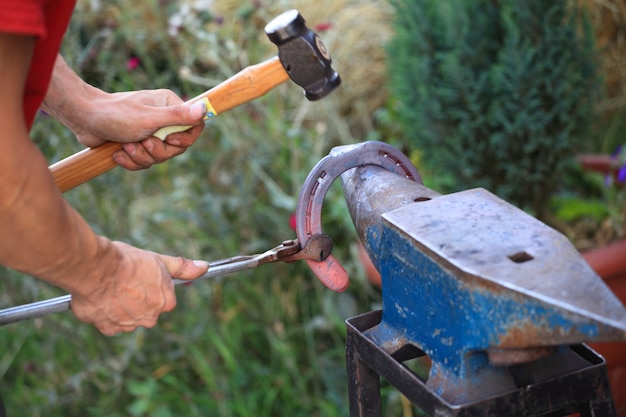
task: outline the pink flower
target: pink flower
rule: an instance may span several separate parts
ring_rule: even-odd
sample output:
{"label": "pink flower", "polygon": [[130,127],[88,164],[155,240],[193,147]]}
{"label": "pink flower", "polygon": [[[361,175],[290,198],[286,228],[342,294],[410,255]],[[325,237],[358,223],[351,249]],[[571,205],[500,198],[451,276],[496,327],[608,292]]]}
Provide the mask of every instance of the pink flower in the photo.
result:
{"label": "pink flower", "polygon": [[296,216],[295,214],[291,214],[289,220],[289,225],[291,229],[295,231],[296,229]]}
{"label": "pink flower", "polygon": [[135,56],[132,56],[127,60],[126,65],[127,70],[132,71],[136,69],[141,63],[141,59]]}
{"label": "pink flower", "polygon": [[323,23],[316,24],[314,27],[314,31],[317,32],[323,32],[329,30],[333,27],[332,23],[328,22],[321,22]]}

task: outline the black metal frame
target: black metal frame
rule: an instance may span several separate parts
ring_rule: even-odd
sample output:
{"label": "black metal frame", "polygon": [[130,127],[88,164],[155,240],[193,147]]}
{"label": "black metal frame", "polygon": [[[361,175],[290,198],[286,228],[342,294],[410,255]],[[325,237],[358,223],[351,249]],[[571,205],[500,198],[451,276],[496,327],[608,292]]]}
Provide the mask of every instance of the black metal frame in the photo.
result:
{"label": "black metal frame", "polygon": [[[401,362],[424,355],[419,349],[400,350],[399,355],[391,356],[365,336],[363,332],[379,324],[382,319],[382,311],[373,311],[347,320],[347,335],[346,352],[350,410],[350,417],[382,417],[380,390],[380,376],[428,415],[435,417],[479,417],[492,416],[523,417],[531,416],[558,417],[578,413],[582,417],[616,417],[616,411],[610,388],[604,359],[584,344],[571,346],[571,350],[582,359],[582,365],[574,371],[558,377],[529,384],[508,393],[467,404],[450,404],[430,390],[424,381]],[[516,372],[521,372],[518,364]]]}

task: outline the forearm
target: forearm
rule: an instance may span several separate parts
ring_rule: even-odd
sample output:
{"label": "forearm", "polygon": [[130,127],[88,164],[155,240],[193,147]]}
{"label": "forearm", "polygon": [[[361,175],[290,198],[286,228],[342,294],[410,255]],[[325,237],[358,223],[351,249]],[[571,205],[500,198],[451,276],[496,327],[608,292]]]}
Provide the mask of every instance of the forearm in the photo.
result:
{"label": "forearm", "polygon": [[57,55],[53,75],[46,96],[42,105],[42,109],[51,116],[58,120],[75,133],[78,134],[85,129],[85,125],[97,109],[94,108],[93,103],[94,99],[104,97],[107,93],[84,82],[68,65],[61,55]]}
{"label": "forearm", "polygon": [[[97,282],[107,266],[115,263],[115,252],[109,249],[111,242],[98,237],[78,214],[63,199],[47,167],[47,161],[28,136],[22,108],[22,96],[33,44],[32,38],[0,35],[0,62],[8,62],[12,58],[11,65],[0,66],[0,100],[4,103],[0,108],[0,124],[3,128],[3,150],[0,154],[0,227],[2,234],[0,241],[0,264],[16,269],[40,278],[73,292],[84,293]],[[90,274],[85,270],[87,265],[99,273]]]}
{"label": "forearm", "polygon": [[11,158],[2,158],[0,166],[0,213],[0,229],[3,233],[3,237],[0,241],[0,263],[9,267],[40,278],[73,293],[84,294],[97,287],[102,276],[106,275],[107,269],[115,267],[118,255],[111,242],[96,235],[76,211],[62,198],[47,169],[45,159],[31,142],[26,141],[23,146],[14,147]]}

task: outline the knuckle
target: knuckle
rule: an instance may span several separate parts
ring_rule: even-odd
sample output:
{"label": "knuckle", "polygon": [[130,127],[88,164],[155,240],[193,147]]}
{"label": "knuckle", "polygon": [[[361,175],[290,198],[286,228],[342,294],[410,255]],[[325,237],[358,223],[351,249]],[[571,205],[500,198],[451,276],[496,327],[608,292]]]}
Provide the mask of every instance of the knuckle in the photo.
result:
{"label": "knuckle", "polygon": [[166,312],[171,312],[176,307],[177,303],[176,298],[174,297],[169,298],[171,299],[166,300],[166,301],[163,307],[163,311]]}
{"label": "knuckle", "polygon": [[181,256],[177,256],[172,258],[172,261],[169,269],[170,275],[171,275],[178,278],[179,277],[184,273],[186,264],[186,259]]}
{"label": "knuckle", "polygon": [[151,317],[146,319],[142,322],[141,326],[147,328],[151,328],[155,327],[158,322],[158,316],[154,317]]}
{"label": "knuckle", "polygon": [[95,324],[96,327],[103,335],[108,337],[113,336],[120,332],[121,331],[109,325],[101,325]]}
{"label": "knuckle", "polygon": [[139,171],[144,169],[146,168],[136,164],[129,165],[131,164],[125,166],[123,167],[130,171]]}

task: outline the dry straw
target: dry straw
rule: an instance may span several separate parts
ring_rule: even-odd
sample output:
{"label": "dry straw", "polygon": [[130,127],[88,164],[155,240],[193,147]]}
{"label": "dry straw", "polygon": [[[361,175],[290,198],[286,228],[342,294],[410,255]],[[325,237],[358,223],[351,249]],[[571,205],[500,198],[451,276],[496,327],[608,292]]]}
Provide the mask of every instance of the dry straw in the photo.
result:
{"label": "dry straw", "polygon": [[[295,1],[278,0],[270,2],[262,2],[260,18],[268,20],[286,10],[294,8],[299,10],[311,28],[321,25],[328,28],[319,33],[333,58],[333,66],[341,75],[343,82],[341,87],[334,95],[333,110],[348,119],[353,136],[364,135],[371,127],[371,114],[383,105],[388,95],[386,88],[386,53],[384,49],[392,34],[390,23],[392,15],[392,8],[385,0],[363,0],[343,1],[339,0]],[[212,7],[215,13],[224,16],[233,16],[241,7],[241,1],[214,1]]]}
{"label": "dry straw", "polygon": [[606,84],[606,99],[599,103],[597,107],[598,111],[613,111],[626,107],[626,3],[622,0],[578,0],[581,5],[589,9],[592,20],[596,33],[597,45],[601,58],[601,71],[604,76]]}

